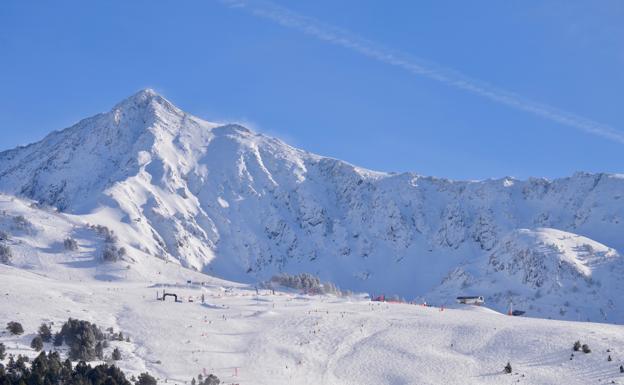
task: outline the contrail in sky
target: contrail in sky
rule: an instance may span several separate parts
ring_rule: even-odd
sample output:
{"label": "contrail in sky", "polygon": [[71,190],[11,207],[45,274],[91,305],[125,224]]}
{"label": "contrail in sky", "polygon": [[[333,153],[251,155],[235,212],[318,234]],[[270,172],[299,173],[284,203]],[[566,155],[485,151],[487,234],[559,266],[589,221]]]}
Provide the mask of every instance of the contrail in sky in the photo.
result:
{"label": "contrail in sky", "polygon": [[413,74],[425,77],[456,88],[481,96],[495,102],[571,127],[617,142],[624,144],[624,132],[620,131],[615,128],[572,113],[530,100],[519,95],[493,86],[479,80],[470,78],[457,71],[439,66],[407,54],[386,48],[376,43],[357,36],[346,30],[322,23],[309,17],[297,13],[267,1],[247,0],[220,0],[225,4],[232,8],[243,10],[255,16],[266,19],[288,28],[301,32],[318,39],[350,50],[379,61],[405,70]]}

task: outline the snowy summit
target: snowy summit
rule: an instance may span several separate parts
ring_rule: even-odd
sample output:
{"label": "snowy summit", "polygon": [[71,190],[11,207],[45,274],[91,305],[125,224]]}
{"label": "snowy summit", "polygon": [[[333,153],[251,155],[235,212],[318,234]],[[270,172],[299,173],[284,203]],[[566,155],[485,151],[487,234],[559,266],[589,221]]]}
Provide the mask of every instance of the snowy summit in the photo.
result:
{"label": "snowy summit", "polygon": [[405,173],[400,174],[372,172],[339,160],[317,156],[241,126],[208,122],[182,111],[152,90],[143,90],[116,105],[112,110],[83,120],[69,128],[55,132],[36,143],[0,153],[0,193],[37,201],[39,205],[54,207],[66,215],[113,229],[130,257],[148,264],[157,258],[224,278],[249,283],[265,280],[279,272],[310,272],[353,291],[421,299],[448,305],[457,294],[477,294],[487,296],[489,306],[505,313],[511,302],[531,316],[609,322],[624,322],[624,307],[616,300],[624,293],[621,280],[624,221],[624,177],[617,175],[579,173],[564,179],[457,181]]}
{"label": "snowy summit", "polygon": [[[561,179],[459,181],[409,174],[373,172],[338,160],[312,154],[236,124],[211,123],[186,113],[152,90],[144,90],[114,106],[111,111],[88,118],[32,144],[0,153],[0,317],[10,323],[0,337],[0,378],[37,379],[38,374],[23,372],[24,356],[30,357],[33,370],[42,369],[40,349],[70,360],[76,371],[85,370],[77,361],[117,365],[139,385],[170,384],[215,385],[218,377],[221,384],[554,384],[619,383],[624,377],[624,339],[620,323],[624,322],[623,285],[624,176],[580,173]],[[479,299],[463,304],[457,304],[456,297]],[[92,377],[104,371],[93,368]]]}

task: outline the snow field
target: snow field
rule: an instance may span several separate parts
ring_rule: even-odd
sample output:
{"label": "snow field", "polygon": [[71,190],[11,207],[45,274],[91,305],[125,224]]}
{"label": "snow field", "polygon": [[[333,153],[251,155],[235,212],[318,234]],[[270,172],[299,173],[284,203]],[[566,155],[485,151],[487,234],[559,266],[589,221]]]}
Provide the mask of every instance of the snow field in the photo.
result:
{"label": "snow field", "polygon": [[[617,368],[624,360],[623,326],[512,317],[470,306],[443,310],[415,305],[370,302],[360,298],[313,297],[277,291],[275,295],[262,289],[257,296],[254,289],[238,285],[224,286],[219,282],[202,286],[171,282],[165,289],[183,297],[183,302],[156,301],[156,292],[162,285],[152,282],[81,282],[52,280],[27,271],[1,266],[2,288],[0,319],[20,321],[27,332],[22,336],[14,337],[3,334],[0,338],[11,352],[36,354],[28,346],[40,322],[54,322],[54,331],[69,317],[90,320],[103,328],[112,327],[130,337],[131,342],[112,342],[107,354],[116,346],[122,351],[123,360],[117,364],[132,375],[147,370],[163,382],[181,384],[200,373],[215,373],[225,384],[497,384],[512,383],[535,384],[585,384],[609,381],[624,382]],[[577,353],[570,361],[571,347],[577,339],[591,346],[592,354]],[[517,374],[507,375],[501,371],[508,360]],[[200,303],[202,293],[207,304]],[[607,363],[608,353],[614,359]]]}

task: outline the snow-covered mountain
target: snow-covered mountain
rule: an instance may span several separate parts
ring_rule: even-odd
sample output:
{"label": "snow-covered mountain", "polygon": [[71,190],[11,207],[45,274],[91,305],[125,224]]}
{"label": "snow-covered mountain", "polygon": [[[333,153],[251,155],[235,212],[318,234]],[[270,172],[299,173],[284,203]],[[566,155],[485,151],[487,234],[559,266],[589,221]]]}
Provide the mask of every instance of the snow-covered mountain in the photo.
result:
{"label": "snow-covered mountain", "polygon": [[115,106],[110,112],[96,115],[33,144],[0,153],[0,191],[58,208],[67,215],[112,228],[132,255],[150,255],[233,280],[251,282],[267,278],[278,271],[315,273],[345,288],[412,297],[419,296],[442,303],[451,301],[456,294],[483,294],[494,307],[504,311],[511,300],[529,314],[569,319],[624,321],[624,307],[615,300],[624,293],[621,282],[624,241],[624,175],[578,173],[563,179],[456,181],[407,173],[398,174],[369,171],[338,160],[314,155],[236,124],[211,123],[187,114],[151,90],[144,90]]}

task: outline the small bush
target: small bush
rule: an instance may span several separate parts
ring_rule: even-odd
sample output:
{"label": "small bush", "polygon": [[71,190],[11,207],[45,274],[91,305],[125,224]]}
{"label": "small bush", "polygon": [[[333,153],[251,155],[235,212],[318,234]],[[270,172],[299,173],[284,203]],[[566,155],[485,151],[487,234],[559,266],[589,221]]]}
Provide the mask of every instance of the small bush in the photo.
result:
{"label": "small bush", "polygon": [[580,351],[581,347],[581,345],[580,341],[577,340],[574,344],[573,346],[573,350],[576,351]]}
{"label": "small bush", "polygon": [[155,378],[148,373],[146,372],[140,374],[136,383],[136,385],[157,385],[157,382]]}
{"label": "small bush", "polygon": [[508,374],[511,374],[512,372],[512,368],[510,362],[508,362],[506,366],[504,368],[504,372]]}
{"label": "small bush", "polygon": [[112,339],[118,341],[124,341],[124,337],[122,332],[121,331],[115,334],[114,332],[111,336]]}
{"label": "small bush", "polygon": [[76,240],[70,237],[68,238],[67,238],[63,241],[64,249],[70,251],[76,251],[78,248],[78,244]]}
{"label": "small bush", "polygon": [[[219,385],[220,381],[214,374],[210,374],[204,378],[204,376],[200,373],[197,378],[198,381],[195,383],[198,385]],[[192,381],[191,380],[191,385],[195,382],[195,381],[194,377]]]}
{"label": "small bush", "polygon": [[582,347],[582,351],[587,354],[587,353],[591,353],[591,350],[587,344],[583,344]]}
{"label": "small bush", "polygon": [[30,346],[36,351],[40,351],[43,347],[43,341],[41,337],[39,336],[35,336],[31,342]]}
{"label": "small bush", "polygon": [[104,237],[105,242],[113,244],[117,242],[118,240],[117,236],[114,233],[114,231],[109,229],[108,227],[100,225],[92,225],[91,228],[96,231],[99,235]]}
{"label": "small bush", "polygon": [[21,324],[17,322],[12,321],[7,323],[7,327],[6,328],[11,334],[16,335],[20,335],[24,333],[24,330]]}
{"label": "small bush", "polygon": [[43,323],[42,323],[38,329],[38,333],[41,338],[43,342],[50,342],[52,339],[52,333],[50,328],[47,324]]}
{"label": "small bush", "polygon": [[218,385],[220,384],[220,380],[214,374],[210,374],[204,379],[203,383],[198,384],[200,385]]}
{"label": "small bush", "polygon": [[98,225],[92,225],[91,228],[97,232],[101,236],[103,236],[105,244],[101,256],[102,260],[106,262],[115,262],[121,260],[126,254],[125,248],[121,247],[117,247],[118,239],[115,233],[106,226]]}
{"label": "small bush", "polygon": [[125,256],[126,252],[125,248],[122,247],[118,249],[115,245],[111,244],[106,244],[102,252],[102,259],[107,262],[115,262],[121,260]]}
{"label": "small bush", "polygon": [[33,224],[22,215],[18,215],[13,218],[13,221],[14,227],[20,230],[28,230],[32,225]]}
{"label": "small bush", "polygon": [[105,238],[105,242],[110,243],[115,243],[118,241],[118,237],[116,236],[112,230],[110,232],[106,234]]}

